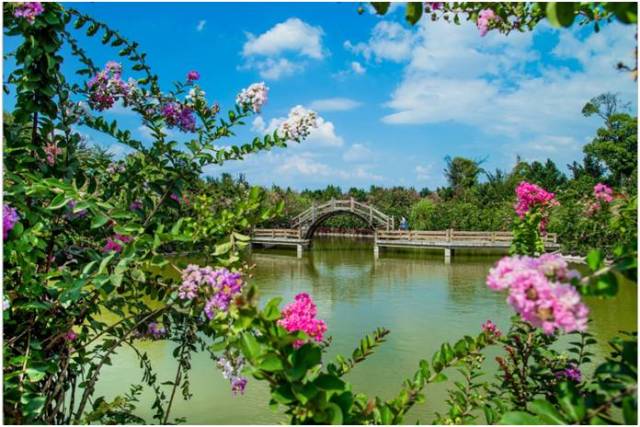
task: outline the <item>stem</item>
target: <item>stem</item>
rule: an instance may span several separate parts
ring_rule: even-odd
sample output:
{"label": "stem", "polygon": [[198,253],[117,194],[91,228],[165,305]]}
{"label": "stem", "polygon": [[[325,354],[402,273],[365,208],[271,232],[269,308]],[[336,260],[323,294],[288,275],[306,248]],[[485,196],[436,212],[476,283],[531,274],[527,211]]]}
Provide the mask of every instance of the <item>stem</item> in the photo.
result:
{"label": "stem", "polygon": [[[185,332],[181,345],[181,349],[180,356],[178,363],[178,367],[176,371],[176,375],[173,384],[171,395],[165,412],[165,416],[163,422],[166,426],[169,416],[177,388],[178,385],[181,380],[181,372],[186,349],[187,349],[187,337],[191,332],[190,330]],[[183,321],[183,327],[186,323],[186,321]]]}

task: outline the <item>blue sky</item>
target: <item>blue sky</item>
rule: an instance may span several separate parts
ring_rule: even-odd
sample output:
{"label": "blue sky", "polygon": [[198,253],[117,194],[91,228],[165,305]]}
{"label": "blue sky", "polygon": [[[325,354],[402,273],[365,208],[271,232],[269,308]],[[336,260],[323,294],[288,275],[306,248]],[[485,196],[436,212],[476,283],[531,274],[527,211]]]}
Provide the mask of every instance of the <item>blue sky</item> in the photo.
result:
{"label": "blue sky", "polygon": [[[636,28],[617,24],[606,25],[597,35],[591,28],[556,30],[543,23],[534,32],[505,36],[492,32],[482,38],[473,24],[454,25],[423,20],[413,29],[405,23],[400,7],[385,17],[356,13],[356,3],[145,3],[75,3],[76,8],[110,24],[128,38],[138,41],[165,89],[192,69],[198,70],[209,101],[231,106],[238,91],[254,82],[265,81],[270,88],[269,100],[261,115],[224,144],[241,143],[270,129],[297,104],[316,110],[321,118],[319,127],[305,143],[246,157],[244,161],[207,169],[207,174],[242,173],[254,184],[317,188],[332,184],[357,187],[405,185],[434,188],[443,184],[444,157],[460,155],[483,160],[485,169],[511,169],[518,154],[526,160],[554,159],[560,166],[582,157],[581,147],[591,139],[600,123],[596,118],[585,118],[579,113],[585,101],[605,91],[619,92],[636,110],[637,84],[614,68],[618,61],[632,62]],[[122,107],[108,113],[143,139],[147,137],[134,115]],[[116,52],[78,34],[99,65],[116,56]],[[82,128],[93,143],[108,146],[119,157],[128,149],[97,133]],[[15,40],[5,38],[5,52],[15,46]],[[4,95],[5,109],[12,104],[11,96]],[[64,66],[71,71],[75,64],[70,61]],[[8,61],[4,72],[12,68]]]}

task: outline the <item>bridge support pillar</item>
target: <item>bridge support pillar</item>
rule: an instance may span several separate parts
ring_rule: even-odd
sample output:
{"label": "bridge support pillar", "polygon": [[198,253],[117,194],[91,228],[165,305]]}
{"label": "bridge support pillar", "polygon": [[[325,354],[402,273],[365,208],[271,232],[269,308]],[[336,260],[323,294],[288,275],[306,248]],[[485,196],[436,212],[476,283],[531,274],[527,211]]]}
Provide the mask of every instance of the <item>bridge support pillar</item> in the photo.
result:
{"label": "bridge support pillar", "polygon": [[298,244],[296,245],[297,251],[297,258],[302,258],[303,252],[303,246],[302,244]]}
{"label": "bridge support pillar", "polygon": [[453,250],[450,248],[445,248],[444,251],[444,258],[445,264],[450,264],[451,262],[451,258]]}
{"label": "bridge support pillar", "polygon": [[374,258],[377,259],[379,258],[379,246],[376,244],[374,244]]}

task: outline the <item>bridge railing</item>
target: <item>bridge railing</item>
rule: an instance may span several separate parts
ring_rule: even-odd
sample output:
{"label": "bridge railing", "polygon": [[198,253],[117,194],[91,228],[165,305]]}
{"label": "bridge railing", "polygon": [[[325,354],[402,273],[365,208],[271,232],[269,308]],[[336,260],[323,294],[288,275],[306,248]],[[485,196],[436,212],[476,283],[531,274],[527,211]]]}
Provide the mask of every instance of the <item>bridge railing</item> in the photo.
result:
{"label": "bridge railing", "polygon": [[259,228],[253,230],[252,237],[257,238],[285,239],[301,239],[301,230],[297,229],[265,229]]}
{"label": "bridge railing", "polygon": [[[509,232],[493,232],[471,231],[461,231],[449,229],[437,231],[411,231],[413,230],[377,231],[377,240],[394,241],[421,241],[444,242],[472,242],[476,241],[496,243],[510,243],[513,239],[513,233]],[[557,244],[557,233],[549,233],[542,237],[545,244]]]}
{"label": "bridge railing", "polygon": [[348,200],[337,200],[333,199],[320,205],[312,206],[292,219],[291,224],[293,228],[300,227],[304,224],[313,222],[317,218],[332,212],[342,211],[353,212],[365,218],[369,218],[370,222],[385,226],[387,228],[393,228],[393,219],[389,216],[380,211],[374,207],[361,202],[356,201],[352,198]]}

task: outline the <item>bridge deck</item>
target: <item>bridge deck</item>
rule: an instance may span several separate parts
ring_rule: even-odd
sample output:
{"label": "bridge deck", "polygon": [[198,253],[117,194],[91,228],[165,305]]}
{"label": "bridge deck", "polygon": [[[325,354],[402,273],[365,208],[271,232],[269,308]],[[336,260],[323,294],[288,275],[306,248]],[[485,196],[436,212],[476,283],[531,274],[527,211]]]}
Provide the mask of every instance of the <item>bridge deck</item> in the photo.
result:
{"label": "bridge deck", "polygon": [[[399,248],[436,248],[445,250],[445,258],[450,257],[452,249],[477,249],[486,248],[509,249],[513,238],[512,232],[489,232],[459,231],[450,229],[438,231],[427,231],[379,230],[375,232],[374,252],[377,256],[380,247]],[[302,255],[302,248],[310,246],[311,240],[303,238],[302,229],[255,229],[252,238],[252,243],[270,246],[296,246],[298,251],[298,256]],[[543,237],[546,250],[555,250],[560,248],[556,233],[549,233]]]}

